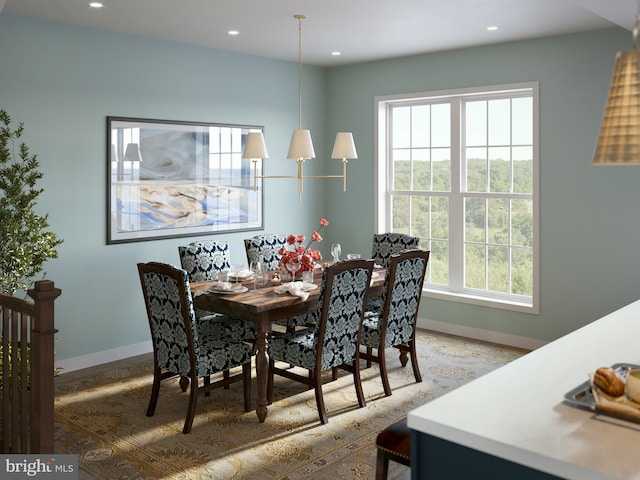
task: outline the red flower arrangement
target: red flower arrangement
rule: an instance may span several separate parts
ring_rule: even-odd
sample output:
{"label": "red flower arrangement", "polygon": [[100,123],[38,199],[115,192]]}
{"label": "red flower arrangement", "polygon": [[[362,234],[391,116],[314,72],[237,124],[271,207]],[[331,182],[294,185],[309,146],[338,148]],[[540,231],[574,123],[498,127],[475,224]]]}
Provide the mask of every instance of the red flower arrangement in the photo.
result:
{"label": "red flower arrangement", "polygon": [[[278,266],[286,269],[286,265],[294,258],[299,258],[301,267],[299,272],[309,271],[313,271],[314,267],[314,261],[319,261],[323,259],[320,251],[308,247],[314,242],[321,242],[324,238],[317,232],[330,223],[325,218],[320,218],[320,228],[312,233],[311,238],[306,246],[304,246],[305,236],[300,234],[292,234],[287,236],[287,246],[282,248],[277,252],[282,256]],[[294,249],[289,249],[290,245]]]}

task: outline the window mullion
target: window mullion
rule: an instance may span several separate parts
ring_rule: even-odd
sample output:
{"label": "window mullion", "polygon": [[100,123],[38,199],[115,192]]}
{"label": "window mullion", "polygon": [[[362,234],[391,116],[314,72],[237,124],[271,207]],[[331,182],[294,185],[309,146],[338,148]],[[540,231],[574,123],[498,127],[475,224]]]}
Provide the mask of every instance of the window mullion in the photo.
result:
{"label": "window mullion", "polygon": [[450,104],[451,109],[451,184],[449,233],[449,273],[450,285],[452,289],[459,291],[463,289],[464,255],[464,205],[462,191],[464,183],[465,169],[463,158],[463,134],[464,124],[461,112],[461,98],[453,98]]}

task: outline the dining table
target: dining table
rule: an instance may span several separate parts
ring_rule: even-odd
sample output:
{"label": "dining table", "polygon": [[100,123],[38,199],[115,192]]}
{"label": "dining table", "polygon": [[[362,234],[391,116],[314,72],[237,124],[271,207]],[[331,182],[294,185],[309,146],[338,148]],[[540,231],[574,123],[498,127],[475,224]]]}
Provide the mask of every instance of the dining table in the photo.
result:
{"label": "dining table", "polygon": [[[301,297],[286,293],[276,293],[276,288],[280,284],[269,282],[266,286],[258,287],[254,292],[254,283],[252,279],[248,279],[241,282],[248,290],[240,293],[215,293],[208,290],[213,281],[194,282],[190,284],[195,307],[219,313],[235,318],[251,321],[255,327],[256,335],[255,345],[256,357],[257,396],[256,413],[260,423],[264,423],[268,412],[267,403],[267,387],[269,367],[268,345],[273,322],[317,310],[320,294],[323,268],[314,269],[313,283],[319,287],[308,291],[308,297],[304,301]],[[376,297],[382,294],[386,272],[384,268],[376,266],[373,271],[370,286],[367,292],[367,297]]]}

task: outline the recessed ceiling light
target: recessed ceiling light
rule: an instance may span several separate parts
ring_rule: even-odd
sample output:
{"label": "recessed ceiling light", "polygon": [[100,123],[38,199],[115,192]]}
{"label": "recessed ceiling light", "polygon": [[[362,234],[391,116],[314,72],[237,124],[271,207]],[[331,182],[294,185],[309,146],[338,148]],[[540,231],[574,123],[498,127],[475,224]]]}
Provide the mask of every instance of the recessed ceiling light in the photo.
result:
{"label": "recessed ceiling light", "polygon": [[498,27],[496,26],[491,26],[487,27],[487,30],[490,31],[494,31],[498,30]]}
{"label": "recessed ceiling light", "polygon": [[239,35],[239,31],[237,30],[229,30],[228,33],[228,35],[233,36],[235,36]]}
{"label": "recessed ceiling light", "polygon": [[90,7],[95,8],[103,8],[104,5],[100,2],[90,2],[89,5]]}
{"label": "recessed ceiling light", "polygon": [[331,55],[334,56],[340,56],[341,54],[342,53],[338,51],[335,51],[331,52]]}

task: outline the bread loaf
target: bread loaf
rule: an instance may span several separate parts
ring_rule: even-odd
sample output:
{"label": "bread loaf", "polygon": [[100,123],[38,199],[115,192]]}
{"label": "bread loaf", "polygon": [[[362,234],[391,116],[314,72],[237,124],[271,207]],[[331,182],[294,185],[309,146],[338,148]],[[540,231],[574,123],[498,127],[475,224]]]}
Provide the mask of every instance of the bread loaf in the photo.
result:
{"label": "bread loaf", "polygon": [[594,384],[605,393],[611,396],[618,397],[624,394],[625,382],[619,377],[614,369],[609,367],[602,367],[597,369],[594,375]]}

